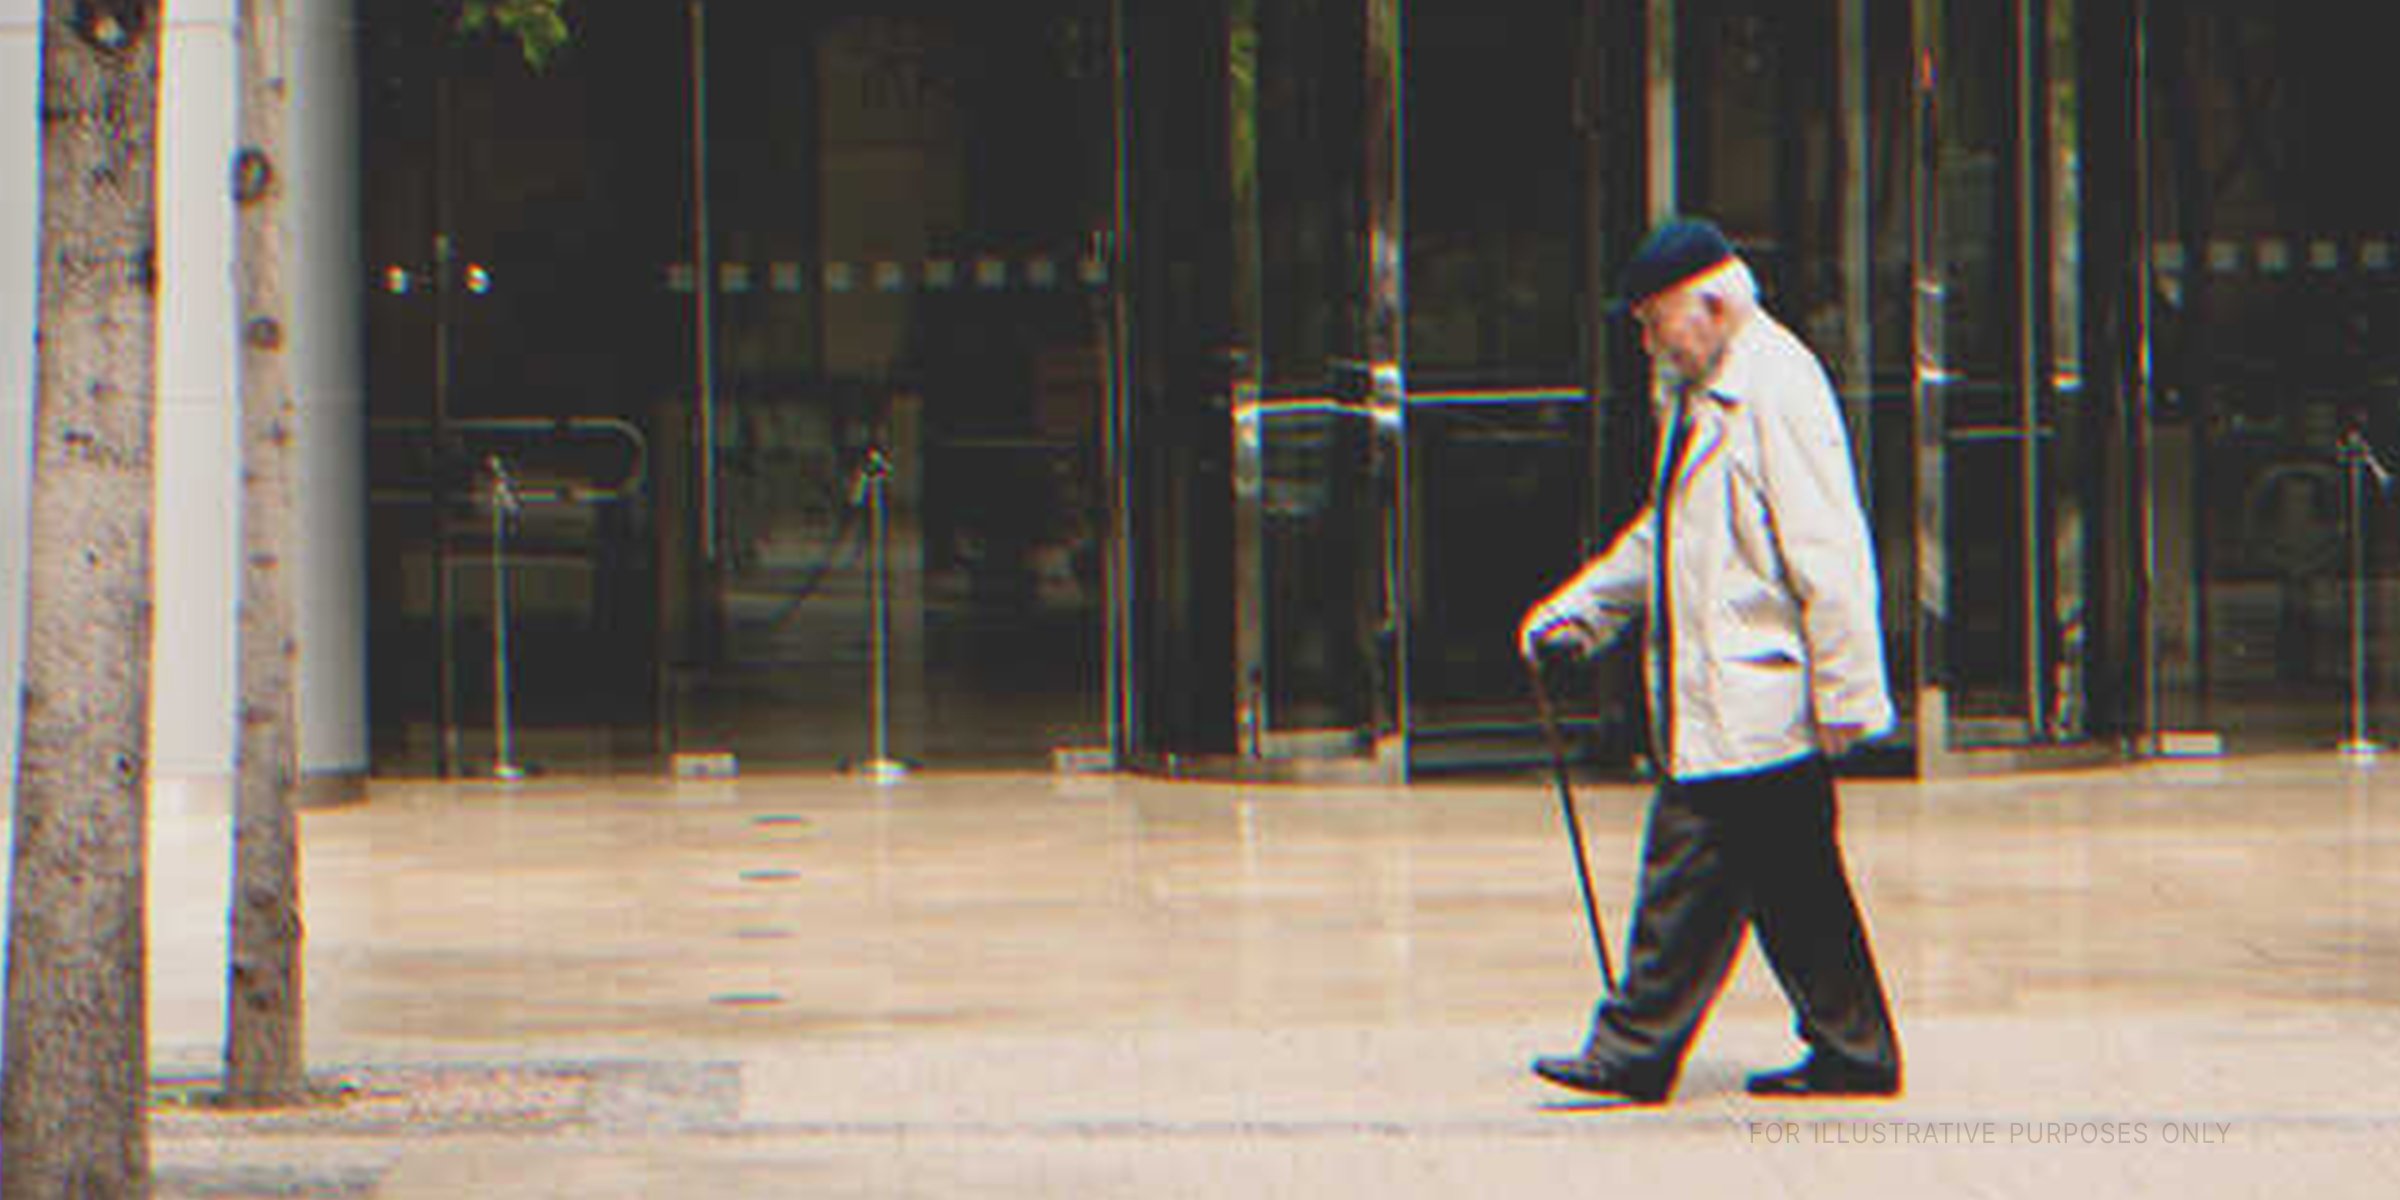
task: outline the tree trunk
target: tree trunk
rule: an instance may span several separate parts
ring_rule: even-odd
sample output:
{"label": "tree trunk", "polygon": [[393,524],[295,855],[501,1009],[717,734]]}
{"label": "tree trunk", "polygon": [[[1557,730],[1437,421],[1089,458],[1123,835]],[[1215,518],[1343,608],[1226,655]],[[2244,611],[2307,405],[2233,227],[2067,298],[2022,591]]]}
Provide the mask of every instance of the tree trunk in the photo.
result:
{"label": "tree trunk", "polygon": [[149,1191],[144,867],[155,395],[157,0],[45,0],[41,58],[42,185],[27,644],[9,919],[4,1081],[0,1089],[0,1197],[140,1197]]}
{"label": "tree trunk", "polygon": [[296,642],[289,565],[297,541],[291,487],[295,419],[285,351],[284,200],[282,181],[287,103],[283,0],[242,0],[239,11],[240,143],[231,173],[238,223],[243,461],[238,771],[229,929],[225,1101],[240,1108],[296,1104],[305,1094],[301,974],[302,935],[296,809],[298,773],[295,685]]}

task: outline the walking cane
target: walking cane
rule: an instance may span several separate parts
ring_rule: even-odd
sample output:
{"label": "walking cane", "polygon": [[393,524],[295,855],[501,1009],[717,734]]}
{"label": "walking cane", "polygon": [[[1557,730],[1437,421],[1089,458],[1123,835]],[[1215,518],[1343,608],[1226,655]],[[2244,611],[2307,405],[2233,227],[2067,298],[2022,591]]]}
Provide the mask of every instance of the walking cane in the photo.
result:
{"label": "walking cane", "polygon": [[1615,995],[1616,985],[1595,896],[1577,809],[1570,784],[1567,761],[1553,705],[1547,687],[1543,660],[1551,656],[1543,655],[1526,663],[1552,764],[1556,789],[1573,853],[1593,947],[1607,995]]}

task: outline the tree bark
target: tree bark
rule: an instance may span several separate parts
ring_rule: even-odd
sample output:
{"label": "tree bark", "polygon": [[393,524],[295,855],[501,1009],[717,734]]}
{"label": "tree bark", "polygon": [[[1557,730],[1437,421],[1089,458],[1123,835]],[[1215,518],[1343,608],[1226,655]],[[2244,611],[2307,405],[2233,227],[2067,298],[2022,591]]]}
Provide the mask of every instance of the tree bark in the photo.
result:
{"label": "tree bark", "polygon": [[5,1055],[0,1101],[0,1197],[139,1197],[148,1193],[145,859],[155,391],[157,0],[45,0],[41,56],[42,183],[27,643],[9,918]]}
{"label": "tree bark", "polygon": [[238,1108],[289,1105],[304,1099],[302,940],[296,793],[299,776],[295,694],[296,640],[290,564],[297,541],[291,486],[295,414],[285,350],[285,190],[281,179],[288,103],[283,0],[242,0],[239,11],[240,137],[230,176],[238,222],[237,276],[240,308],[243,474],[237,777],[228,961],[225,1102]]}

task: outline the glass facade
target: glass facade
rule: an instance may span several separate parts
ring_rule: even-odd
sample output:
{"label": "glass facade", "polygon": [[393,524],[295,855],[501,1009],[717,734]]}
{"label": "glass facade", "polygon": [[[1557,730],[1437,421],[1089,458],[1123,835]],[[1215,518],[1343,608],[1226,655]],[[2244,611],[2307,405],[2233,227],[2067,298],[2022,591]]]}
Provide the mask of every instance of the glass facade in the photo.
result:
{"label": "glass facade", "polygon": [[2400,278],[2392,266],[2400,182],[2357,166],[2359,140],[2380,108],[2376,51],[2400,25],[2391,11],[2281,8],[2193,0],[2151,6],[2146,209],[2150,262],[2156,465],[2146,500],[2159,515],[2156,620],[2160,728],[2217,734],[2236,747],[2316,745],[2347,729],[2358,651],[2368,664],[2388,663],[2392,519],[2368,467],[2354,544],[2349,487],[2355,436],[2385,448],[2400,429],[2400,360],[2392,334],[2400,316]]}
{"label": "glass facade", "polygon": [[[2091,754],[2334,743],[2382,654],[2389,529],[2360,448],[2399,432],[2393,359],[2373,330],[2396,312],[2392,185],[2346,164],[2372,79],[2358,22],[2207,0],[1267,0],[850,3],[695,0],[594,9],[547,71],[448,32],[423,3],[361,0],[369,358],[374,750],[382,771],[479,771],[509,731],[520,755],[553,770],[654,769],[678,754],[810,768],[888,755],[937,767],[1105,761],[1151,770],[1383,776],[1529,762],[1539,748],[1510,639],[1516,617],[1639,507],[1650,452],[1647,362],[1602,304],[1627,249],[1665,212],[1713,215],[1758,269],[1769,307],[1818,349],[1844,407],[1881,556],[1889,656],[1905,727],[1871,762],[1932,772]],[[1567,707],[1581,754],[1633,765],[1642,724],[1631,653],[1616,651]]]}
{"label": "glass facade", "polygon": [[[1053,747],[1103,743],[1104,406],[1109,392],[1115,171],[1110,14],[1103,5],[813,5],[717,2],[618,6],[580,19],[577,42],[547,71],[531,72],[504,47],[455,42],[424,4],[368,5],[370,253],[399,272],[371,312],[377,506],[377,746],[393,766],[479,762],[494,730],[491,481],[504,468],[526,501],[506,530],[512,715],[529,754],[565,768],[647,763],[664,754],[733,754],[744,763],[799,765],[863,757],[875,741],[877,673],[883,676],[890,754],[932,762],[1047,758]],[[885,620],[875,620],[876,502],[884,510]]]}

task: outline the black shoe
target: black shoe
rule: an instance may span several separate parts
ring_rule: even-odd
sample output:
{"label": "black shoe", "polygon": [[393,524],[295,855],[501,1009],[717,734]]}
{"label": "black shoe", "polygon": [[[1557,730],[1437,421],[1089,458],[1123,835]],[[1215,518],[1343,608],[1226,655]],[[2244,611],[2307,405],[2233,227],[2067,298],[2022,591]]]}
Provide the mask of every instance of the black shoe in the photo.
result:
{"label": "black shoe", "polygon": [[1847,1097],[1890,1097],[1900,1092],[1900,1077],[1896,1070],[1865,1066],[1813,1053],[1796,1066],[1777,1071],[1754,1074],[1747,1078],[1745,1088],[1750,1095],[1775,1098]]}
{"label": "black shoe", "polygon": [[1545,1080],[1560,1086],[1592,1094],[1622,1097],[1634,1103],[1648,1105],[1661,1103],[1672,1088],[1672,1079],[1654,1072],[1634,1070],[1611,1065],[1580,1056],[1538,1057],[1532,1064],[1533,1073]]}

